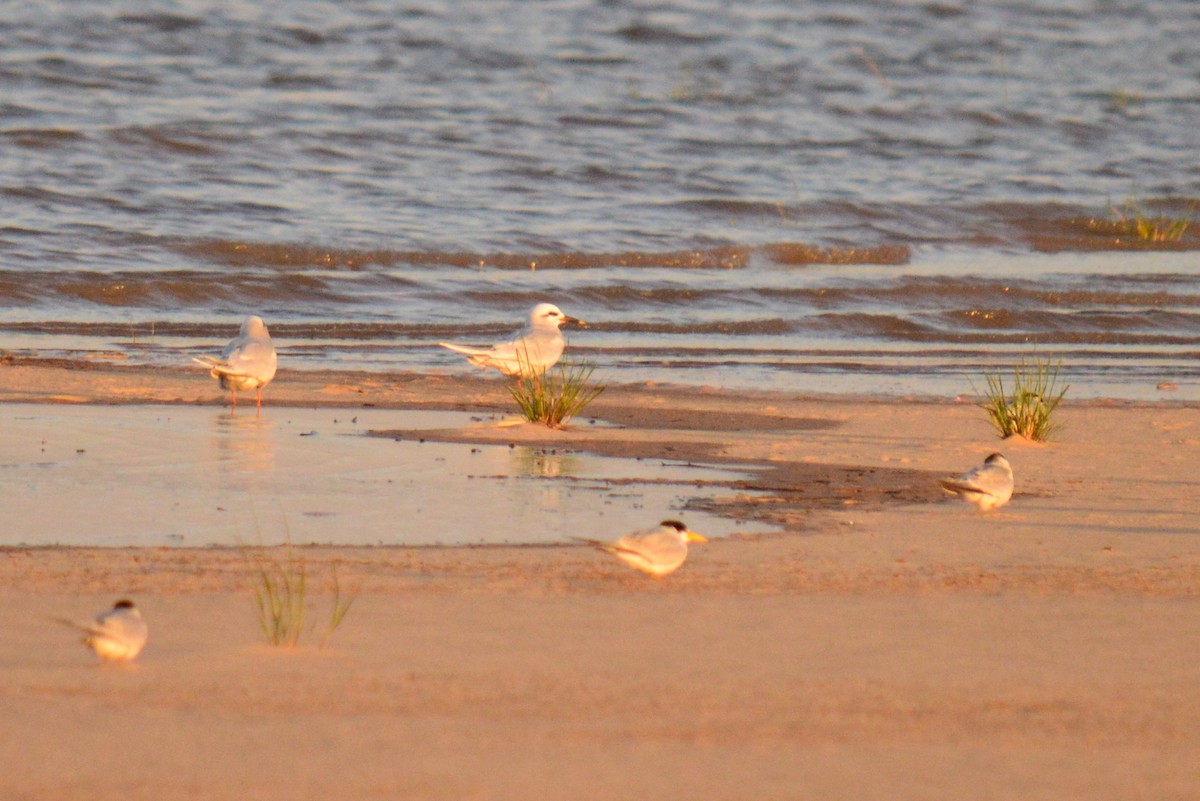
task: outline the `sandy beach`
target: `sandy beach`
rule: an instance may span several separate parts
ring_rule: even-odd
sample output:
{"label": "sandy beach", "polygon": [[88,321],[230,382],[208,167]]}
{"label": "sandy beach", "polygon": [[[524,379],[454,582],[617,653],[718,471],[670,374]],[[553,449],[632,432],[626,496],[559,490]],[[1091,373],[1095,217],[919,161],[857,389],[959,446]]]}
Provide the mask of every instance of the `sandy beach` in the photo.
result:
{"label": "sandy beach", "polygon": [[[754,473],[710,504],[721,515],[778,524],[782,533],[732,535],[695,547],[684,568],[662,580],[650,579],[591,549],[569,543],[510,547],[302,547],[314,584],[314,614],[329,605],[332,563],[357,598],[346,620],[322,648],[315,633],[294,650],[265,646],[254,612],[254,563],[237,547],[5,547],[0,550],[0,597],[8,610],[0,639],[0,706],[8,735],[0,739],[0,797],[18,799],[367,798],[590,799],[1194,799],[1200,794],[1200,549],[1194,465],[1200,462],[1200,418],[1192,403],[1067,403],[1060,439],[1048,445],[998,440],[969,398],[945,401],[760,395],[656,385],[611,386],[588,414],[611,425],[471,427],[419,431],[381,424],[362,443],[422,438],[441,442],[542,444],[596,454],[754,466]],[[221,407],[220,391],[201,371],[13,359],[0,365],[0,402],[73,405],[135,416],[149,405]],[[284,371],[267,391],[266,417],[308,408],[432,409],[507,412],[503,385],[480,377]],[[136,664],[102,667],[53,616],[86,619],[125,596],[136,599],[150,625],[150,643]],[[986,516],[940,492],[935,479],[977,464],[997,449],[1013,463],[1018,488],[1010,505]],[[37,483],[41,467],[5,453],[0,493]],[[361,494],[362,513],[373,521],[404,515],[393,499]],[[79,430],[73,448],[95,455],[110,441]],[[5,543],[19,542],[34,520],[7,521]],[[100,522],[120,510],[99,504],[87,512]]]}

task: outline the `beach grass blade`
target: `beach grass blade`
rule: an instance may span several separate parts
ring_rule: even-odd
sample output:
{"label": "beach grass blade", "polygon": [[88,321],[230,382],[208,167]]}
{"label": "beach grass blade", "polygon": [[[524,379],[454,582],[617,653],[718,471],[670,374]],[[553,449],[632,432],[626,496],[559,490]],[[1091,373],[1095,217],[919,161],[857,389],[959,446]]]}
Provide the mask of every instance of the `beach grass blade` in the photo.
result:
{"label": "beach grass blade", "polygon": [[334,592],[329,621],[322,639],[322,645],[326,644],[347,615],[355,599],[354,594],[344,598],[336,563],[332,565]]}

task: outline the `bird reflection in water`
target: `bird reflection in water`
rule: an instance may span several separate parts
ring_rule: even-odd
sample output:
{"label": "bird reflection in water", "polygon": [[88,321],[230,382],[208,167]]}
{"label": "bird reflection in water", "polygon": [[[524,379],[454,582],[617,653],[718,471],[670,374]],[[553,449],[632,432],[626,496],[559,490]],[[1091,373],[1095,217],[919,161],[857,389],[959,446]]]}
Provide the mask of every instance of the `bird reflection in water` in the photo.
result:
{"label": "bird reflection in water", "polygon": [[275,424],[270,418],[257,416],[230,416],[224,412],[214,417],[213,442],[220,471],[228,475],[258,474],[264,476],[274,472],[276,464],[276,451]]}
{"label": "bird reflection in water", "polygon": [[515,464],[511,475],[522,477],[555,478],[575,476],[578,460],[574,454],[542,449],[530,448],[515,448]]}

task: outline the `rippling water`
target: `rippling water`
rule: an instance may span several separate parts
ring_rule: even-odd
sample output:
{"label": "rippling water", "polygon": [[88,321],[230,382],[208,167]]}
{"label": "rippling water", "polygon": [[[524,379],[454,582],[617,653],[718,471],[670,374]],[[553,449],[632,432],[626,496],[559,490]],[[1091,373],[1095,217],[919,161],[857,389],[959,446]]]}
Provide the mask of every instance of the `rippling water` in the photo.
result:
{"label": "rippling water", "polygon": [[1187,216],[1200,196],[1200,5],[1184,0],[913,2],[420,2],[408,3],[41,3],[10,7],[0,27],[0,347],[18,353],[115,356],[154,363],[179,363],[224,343],[247,311],[266,316],[288,366],[465,370],[456,357],[431,346],[440,338],[486,342],[510,332],[536,300],[551,299],[594,325],[570,340],[607,380],[650,380],[819,391],[938,394],[968,391],[982,370],[1031,354],[1061,354],[1075,396],[1162,397],[1160,382],[1180,385],[1173,397],[1200,398],[1200,293],[1197,225],[1180,242],[1145,246],[1117,234],[1113,223],[1131,197],[1150,215]]}

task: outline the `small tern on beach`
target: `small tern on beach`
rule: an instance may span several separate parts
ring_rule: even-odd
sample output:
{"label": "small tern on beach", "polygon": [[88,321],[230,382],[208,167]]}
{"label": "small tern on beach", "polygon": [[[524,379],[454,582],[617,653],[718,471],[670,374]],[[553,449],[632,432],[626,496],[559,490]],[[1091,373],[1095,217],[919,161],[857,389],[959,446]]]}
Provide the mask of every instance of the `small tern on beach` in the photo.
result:
{"label": "small tern on beach", "polygon": [[60,617],[53,620],[83,631],[86,635],[82,642],[89,647],[104,661],[126,662],[134,659],[144,647],[148,636],[148,629],[139,611],[131,601],[123,599],[116,602],[111,610],[100,615],[92,623],[80,623]]}
{"label": "small tern on beach", "polygon": [[982,511],[989,511],[1004,505],[1010,500],[1014,489],[1014,479],[1011,466],[1001,453],[993,453],[985,459],[983,464],[957,477],[944,479],[939,482],[945,491],[958,495],[968,502],[976,506]]}
{"label": "small tern on beach", "polygon": [[707,538],[689,530],[681,521],[667,520],[660,523],[658,528],[626,535],[614,541],[606,541],[574,537],[572,538],[614,555],[633,567],[656,577],[665,576],[680,567],[687,558],[689,541],[706,542]]}
{"label": "small tern on beach", "polygon": [[220,380],[221,386],[231,392],[232,411],[236,412],[238,390],[257,390],[257,408],[261,410],[262,390],[274,377],[277,367],[277,354],[266,326],[259,316],[248,316],[241,325],[239,335],[227,345],[220,358],[208,357],[194,357],[194,361],[209,368],[211,376]]}
{"label": "small tern on beach", "polygon": [[585,321],[565,315],[555,304],[541,303],[532,308],[527,325],[511,340],[495,344],[489,348],[478,348],[442,342],[436,343],[442,347],[466,355],[470,363],[479,367],[496,369],[506,375],[530,378],[538,376],[557,363],[562,355],[565,344],[560,328],[563,324],[572,323],[586,327]]}

